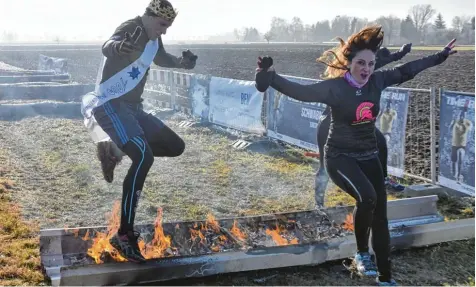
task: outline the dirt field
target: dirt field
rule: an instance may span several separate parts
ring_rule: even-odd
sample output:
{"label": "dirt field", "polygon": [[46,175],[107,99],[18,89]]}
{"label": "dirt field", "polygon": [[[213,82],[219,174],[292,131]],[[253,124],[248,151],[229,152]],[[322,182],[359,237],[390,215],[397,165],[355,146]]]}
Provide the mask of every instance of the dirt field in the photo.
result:
{"label": "dirt field", "polygon": [[[247,80],[253,80],[257,57],[261,55],[269,55],[274,58],[276,70],[282,74],[312,78],[318,78],[323,71],[323,65],[315,63],[315,59],[327,48],[319,45],[305,44],[284,45],[280,44],[261,44],[241,45],[169,45],[167,51],[172,54],[179,56],[182,50],[189,48],[199,56],[197,65],[192,72],[202,74],[210,74],[214,76]],[[32,69],[37,68],[39,53],[49,56],[67,58],[69,62],[69,68],[73,80],[82,83],[93,83],[96,79],[98,64],[102,57],[99,46],[58,46],[52,45],[43,47],[29,46],[14,48],[5,46],[0,48],[0,61],[23,68]],[[430,161],[426,160],[430,157],[430,117],[429,92],[412,93],[409,110],[406,143],[406,151],[408,155],[405,159],[406,172],[430,179]],[[406,88],[428,89],[432,87],[436,89],[442,88],[455,91],[474,92],[475,83],[474,72],[475,62],[474,51],[460,51],[444,63],[421,73],[412,80],[400,85]],[[429,55],[436,51],[420,50],[415,49],[402,60],[388,65],[389,67]],[[437,124],[436,130],[438,138],[439,128]]]}
{"label": "dirt field", "polygon": [[[199,56],[196,66],[192,73],[209,74],[214,76],[246,80],[253,80],[257,57],[268,54],[274,58],[276,69],[279,73],[308,78],[318,78],[323,71],[323,65],[316,63],[315,59],[320,56],[326,47],[309,44],[295,44],[291,45],[275,44],[265,44],[231,45],[171,45],[166,47],[168,53],[180,55],[182,50],[189,49]],[[99,63],[102,57],[100,46],[57,46],[53,45],[42,47],[24,47],[14,48],[6,46],[0,46],[0,61],[23,68],[36,69],[38,64],[38,58],[40,53],[48,56],[64,58],[68,58],[68,67],[74,81],[82,83],[90,83],[95,81]],[[474,92],[475,55],[474,51],[460,51],[449,60],[437,67],[430,69],[419,75],[413,80],[402,85],[403,87],[420,88],[428,88],[432,86],[436,88],[445,88],[458,91]],[[434,53],[433,51],[414,50],[400,61],[395,64],[413,60]]]}
{"label": "dirt field", "polygon": [[[264,154],[235,150],[229,146],[237,138],[208,127],[183,128],[178,125],[187,116],[177,115],[164,120],[186,141],[186,151],[180,158],[156,159],[146,183],[138,208],[137,223],[152,221],[159,206],[164,209],[164,221],[202,219],[210,212],[218,217],[259,214],[313,208],[314,173],[319,163],[302,157],[301,151],[276,147]],[[131,161],[127,159],[116,169],[114,182],[108,185],[102,178],[100,167],[95,155],[95,148],[81,120],[35,117],[16,121],[0,121],[0,152],[8,161],[5,165],[15,167],[15,172],[7,176],[16,183],[11,198],[21,206],[24,218],[38,220],[41,228],[49,228],[100,225],[105,223],[104,213],[111,211],[113,201],[120,199],[123,178]],[[318,48],[307,45],[293,47],[257,45],[249,47],[231,45],[218,47],[203,46],[189,47],[200,56],[194,72],[232,78],[252,80],[257,55],[269,54],[275,58],[277,70],[285,74],[315,78],[320,72],[313,60],[319,55]],[[474,240],[439,245],[431,248],[395,254],[395,276],[402,285],[474,284]],[[222,276],[184,282],[188,285],[338,285],[373,284],[366,281],[350,279],[349,274],[341,272],[340,262],[314,267],[292,268]],[[460,52],[441,66],[426,71],[403,86],[416,88],[445,87],[453,90],[474,92],[474,51]],[[39,53],[51,56],[68,58],[73,79],[79,82],[89,83],[95,80],[100,53],[96,50],[72,51],[38,51],[34,50],[9,52],[0,46],[0,61],[23,68],[36,68]],[[407,136],[407,166],[414,174],[429,175],[429,114],[428,95],[412,98]],[[448,217],[474,216],[474,200],[463,203],[450,201],[448,210],[443,210]],[[331,187],[327,205],[353,204],[351,199]],[[416,51],[403,60],[409,60],[432,53]],[[168,49],[170,53],[177,54],[183,47],[174,46]]]}

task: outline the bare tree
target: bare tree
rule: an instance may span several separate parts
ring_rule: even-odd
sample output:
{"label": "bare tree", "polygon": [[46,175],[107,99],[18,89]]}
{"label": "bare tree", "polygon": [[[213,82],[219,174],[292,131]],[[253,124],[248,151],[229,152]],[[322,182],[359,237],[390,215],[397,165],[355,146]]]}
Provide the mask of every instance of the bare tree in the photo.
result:
{"label": "bare tree", "polygon": [[2,37],[5,42],[11,42],[15,41],[18,37],[16,33],[12,32],[4,31],[3,33],[3,37]]}
{"label": "bare tree", "polygon": [[269,45],[270,40],[272,40],[274,36],[272,32],[270,31],[269,31],[265,33],[263,37],[267,42]]}
{"label": "bare tree", "polygon": [[302,41],[303,36],[304,32],[304,26],[302,20],[298,17],[293,17],[292,22],[289,28],[290,28],[290,32],[293,40],[294,42],[298,41]]}
{"label": "bare tree", "polygon": [[392,43],[392,38],[393,40],[394,36],[398,36],[398,33],[400,29],[400,24],[401,20],[394,16],[390,15],[385,17],[383,16],[378,18],[375,22],[383,27],[384,33],[385,31],[385,36],[384,41],[387,45]]}
{"label": "bare tree", "polygon": [[452,25],[453,29],[459,32],[463,32],[462,31],[465,26],[466,25],[470,23],[470,21],[471,21],[469,16],[464,15],[462,16],[455,16],[452,20]]}
{"label": "bare tree", "polygon": [[411,7],[409,12],[413,21],[414,24],[417,30],[420,35],[420,40],[424,39],[425,33],[425,28],[429,22],[436,12],[436,10],[434,10],[430,4],[426,4],[424,5],[415,5]]}

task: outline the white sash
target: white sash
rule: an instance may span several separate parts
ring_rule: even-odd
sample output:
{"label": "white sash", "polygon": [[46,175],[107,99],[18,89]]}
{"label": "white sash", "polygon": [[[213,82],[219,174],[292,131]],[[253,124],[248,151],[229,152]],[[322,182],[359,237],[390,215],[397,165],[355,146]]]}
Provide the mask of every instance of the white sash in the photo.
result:
{"label": "white sash", "polygon": [[[94,141],[97,142],[110,139],[106,134],[98,125],[92,114],[93,109],[100,106],[113,99],[123,96],[132,90],[138,85],[145,75],[146,71],[152,63],[159,49],[159,43],[157,38],[155,41],[150,40],[146,45],[144,51],[138,59],[123,69],[101,84],[100,85],[97,81],[95,91],[84,95],[82,99],[81,112],[84,117],[84,124],[89,130]],[[98,72],[102,74],[103,68],[102,66]]]}

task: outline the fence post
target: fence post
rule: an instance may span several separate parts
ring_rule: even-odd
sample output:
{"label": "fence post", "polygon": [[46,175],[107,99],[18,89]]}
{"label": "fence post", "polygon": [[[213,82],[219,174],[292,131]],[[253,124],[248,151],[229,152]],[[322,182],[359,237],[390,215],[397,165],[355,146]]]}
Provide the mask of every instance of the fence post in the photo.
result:
{"label": "fence post", "polygon": [[436,184],[436,129],[436,90],[433,86],[430,89],[430,135],[431,143],[430,147],[431,151],[431,180],[432,184]]}
{"label": "fence post", "polygon": [[169,70],[171,78],[171,83],[170,81],[171,87],[171,93],[170,91],[171,97],[171,107],[173,111],[176,111],[176,94],[177,96],[176,83],[177,79],[176,78],[177,74],[173,71]]}

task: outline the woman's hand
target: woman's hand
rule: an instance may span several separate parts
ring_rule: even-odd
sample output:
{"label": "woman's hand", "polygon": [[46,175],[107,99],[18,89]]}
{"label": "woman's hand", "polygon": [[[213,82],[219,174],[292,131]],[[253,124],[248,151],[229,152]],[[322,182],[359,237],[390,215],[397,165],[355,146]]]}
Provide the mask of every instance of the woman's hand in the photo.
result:
{"label": "woman's hand", "polygon": [[453,39],[446,45],[443,51],[444,55],[447,57],[456,53],[457,53],[457,50],[453,50],[455,46],[456,39]]}

